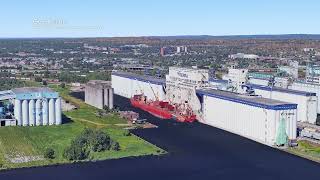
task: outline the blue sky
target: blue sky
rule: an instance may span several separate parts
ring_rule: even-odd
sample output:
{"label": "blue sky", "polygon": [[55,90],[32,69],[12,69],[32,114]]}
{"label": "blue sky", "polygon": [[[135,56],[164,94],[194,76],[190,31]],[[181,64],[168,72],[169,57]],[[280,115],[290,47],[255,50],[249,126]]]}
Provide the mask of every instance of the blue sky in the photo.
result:
{"label": "blue sky", "polygon": [[129,36],[170,35],[234,35],[267,34],[320,34],[320,0],[161,0],[157,1],[153,0],[53,0],[49,1],[43,0],[1,0],[0,5],[0,37],[66,37]]}

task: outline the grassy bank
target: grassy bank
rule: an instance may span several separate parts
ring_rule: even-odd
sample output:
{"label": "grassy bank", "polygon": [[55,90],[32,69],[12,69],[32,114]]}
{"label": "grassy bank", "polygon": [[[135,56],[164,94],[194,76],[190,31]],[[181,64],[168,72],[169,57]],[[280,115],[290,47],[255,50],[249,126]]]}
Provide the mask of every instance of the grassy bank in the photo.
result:
{"label": "grassy bank", "polygon": [[[97,152],[90,154],[89,160],[99,160],[119,158],[133,156],[138,156],[155,154],[156,155],[163,153],[163,151],[157,147],[133,135],[129,136],[126,135],[126,130],[122,130],[126,122],[114,114],[104,117],[99,117],[96,115],[97,109],[86,104],[82,101],[69,95],[69,88],[61,88],[57,86],[53,86],[52,88],[59,92],[63,98],[76,105],[78,109],[63,113],[70,121],[60,126],[30,127],[6,127],[0,128],[0,165],[2,169],[36,166],[65,163],[72,163],[63,158],[64,149],[70,145],[71,140],[81,133],[84,129],[88,127],[102,130],[109,134],[111,138],[120,143],[121,151],[113,151]],[[52,160],[44,159],[43,154],[47,148],[51,148],[55,150],[56,158]],[[36,158],[36,160],[23,163],[10,162],[15,158]]]}
{"label": "grassy bank", "polygon": [[287,151],[291,153],[308,159],[318,162],[320,162],[320,145],[318,144],[310,143],[312,142],[302,140],[298,142],[298,146],[287,149]]}

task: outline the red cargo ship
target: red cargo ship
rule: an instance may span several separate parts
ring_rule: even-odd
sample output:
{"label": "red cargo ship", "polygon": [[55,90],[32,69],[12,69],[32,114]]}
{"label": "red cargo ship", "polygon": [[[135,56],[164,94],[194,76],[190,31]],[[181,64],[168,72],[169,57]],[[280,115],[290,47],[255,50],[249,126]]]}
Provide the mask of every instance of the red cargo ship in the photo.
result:
{"label": "red cargo ship", "polygon": [[182,113],[177,110],[179,109],[165,101],[147,101],[147,97],[143,95],[134,95],[134,97],[130,99],[132,106],[139,108],[153,115],[162,119],[168,119],[175,118],[177,121],[182,122],[194,122],[196,119],[196,115],[194,115],[189,109],[186,113]]}

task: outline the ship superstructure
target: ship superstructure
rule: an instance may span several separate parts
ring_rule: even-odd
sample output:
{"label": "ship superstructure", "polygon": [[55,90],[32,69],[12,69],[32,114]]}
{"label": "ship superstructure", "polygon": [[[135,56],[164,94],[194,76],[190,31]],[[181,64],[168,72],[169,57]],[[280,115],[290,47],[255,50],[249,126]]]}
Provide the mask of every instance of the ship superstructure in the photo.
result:
{"label": "ship superstructure", "polygon": [[166,77],[166,95],[167,101],[171,104],[175,104],[178,109],[186,114],[188,110],[189,111],[193,111],[193,113],[197,115],[197,119],[202,117],[201,108],[201,104],[195,90],[209,87],[209,70],[174,67],[169,67],[169,73]]}

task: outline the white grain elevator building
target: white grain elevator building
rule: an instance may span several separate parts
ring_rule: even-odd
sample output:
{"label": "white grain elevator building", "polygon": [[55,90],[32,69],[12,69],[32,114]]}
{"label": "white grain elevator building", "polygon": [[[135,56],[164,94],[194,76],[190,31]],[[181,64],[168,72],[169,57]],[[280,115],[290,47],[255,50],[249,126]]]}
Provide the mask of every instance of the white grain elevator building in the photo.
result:
{"label": "white grain elevator building", "polygon": [[250,84],[250,85],[254,90],[255,94],[258,95],[262,96],[264,98],[268,98],[287,102],[294,103],[298,105],[297,110],[298,112],[297,121],[302,122],[310,123],[311,124],[315,124],[317,119],[318,99],[315,93],[308,92],[288,89],[276,87],[265,86]]}
{"label": "white grain elevator building", "polygon": [[62,118],[61,99],[58,93],[48,88],[35,88],[32,87],[28,88],[21,88],[13,89],[12,91],[14,95],[13,103],[14,105],[14,117],[16,121],[18,126],[35,126],[58,125],[62,124]]}
{"label": "white grain elevator building", "polygon": [[209,89],[211,90],[196,90],[202,104],[203,118],[201,122],[248,138],[264,144],[272,145],[294,144],[296,143],[297,123],[296,125],[297,115],[297,104],[253,96],[248,96],[225,91],[215,90]]}

